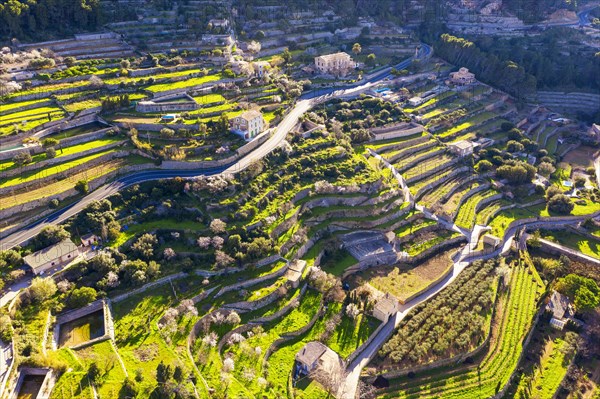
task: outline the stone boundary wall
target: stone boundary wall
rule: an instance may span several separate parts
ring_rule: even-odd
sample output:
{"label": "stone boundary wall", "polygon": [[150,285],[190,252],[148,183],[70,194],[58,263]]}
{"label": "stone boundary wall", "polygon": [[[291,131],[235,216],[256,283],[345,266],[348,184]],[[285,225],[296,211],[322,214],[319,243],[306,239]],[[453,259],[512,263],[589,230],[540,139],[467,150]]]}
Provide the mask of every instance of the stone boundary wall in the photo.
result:
{"label": "stone boundary wall", "polygon": [[413,177],[406,180],[407,185],[427,178],[434,174],[438,173],[442,170],[444,170],[460,162],[462,158],[455,158],[439,166],[419,174]]}
{"label": "stone boundary wall", "polygon": [[241,301],[239,302],[226,304],[221,307],[221,309],[229,310],[233,310],[237,311],[241,313],[245,313],[260,309],[266,306],[271,304],[282,297],[281,293],[277,289],[266,296],[258,300],[254,301]]}
{"label": "stone boundary wall", "polygon": [[[574,258],[579,261],[586,264],[590,264],[591,263],[597,266],[600,266],[600,260],[584,254],[574,249],[569,248],[559,244],[544,239],[540,239],[539,241],[541,245],[540,249],[544,252],[557,255],[565,255],[569,257]],[[563,226],[559,226],[561,229],[565,227],[564,224]]]}
{"label": "stone boundary wall", "polygon": [[402,174],[403,173],[407,170],[424,161],[430,158],[436,157],[437,156],[446,152],[446,148],[440,148],[439,150],[433,151],[434,152],[424,154],[415,159],[407,164],[399,165],[395,168],[398,172]]}
{"label": "stone boundary wall", "polygon": [[[113,127],[107,127],[96,131],[79,135],[74,136],[67,138],[61,139],[58,137],[61,146],[71,146],[103,138],[109,130],[113,130]],[[123,136],[125,140],[128,137]]]}
{"label": "stone boundary wall", "polygon": [[299,296],[291,298],[289,302],[283,307],[271,315],[258,318],[253,320],[254,323],[267,323],[272,321],[278,318],[283,316],[293,309],[294,302],[305,294],[308,287],[305,283],[300,290]]}
{"label": "stone boundary wall", "polygon": [[420,198],[423,194],[432,189],[444,184],[453,178],[465,172],[469,171],[469,167],[465,166],[457,169],[451,172],[446,176],[440,180],[431,183],[426,186],[420,188],[415,194],[415,198]]}
{"label": "stone boundary wall", "polygon": [[139,288],[132,290],[109,299],[111,303],[120,302],[132,296],[142,293],[151,288],[171,282],[172,280],[182,278],[188,274],[181,272],[166,276],[159,279],[145,285]]}
{"label": "stone boundary wall", "polygon": [[[460,199],[455,209],[454,215],[455,217],[458,213],[463,204],[468,200],[474,195],[482,191],[484,191],[490,188],[492,186],[488,183],[485,183],[471,189],[464,194]],[[476,216],[475,214],[474,217]]]}
{"label": "stone boundary wall", "polygon": [[226,293],[235,290],[237,290],[252,286],[268,280],[275,279],[284,275],[287,271],[289,264],[287,263],[279,269],[274,272],[261,277],[245,281],[235,284],[224,287],[214,296],[217,298]]}
{"label": "stone boundary wall", "polygon": [[399,143],[395,143],[384,146],[377,148],[377,152],[380,153],[397,150],[402,150],[402,149],[418,145],[428,141],[431,139],[431,136],[428,135],[420,137],[414,139],[403,141]]}
{"label": "stone boundary wall", "polygon": [[483,175],[472,174],[472,175],[467,176],[464,181],[454,187],[439,200],[440,203],[444,203],[448,201],[459,189],[467,184],[477,180],[481,181],[481,179]]}
{"label": "stone boundary wall", "polygon": [[[100,147],[94,148],[84,151],[64,156],[47,159],[27,165],[23,167],[3,172],[3,177],[11,177],[34,170],[44,168],[73,160],[74,159],[84,157],[96,153],[104,151],[121,146],[127,142],[126,140],[121,140],[123,141],[116,142]],[[56,153],[60,153],[59,149]]]}
{"label": "stone boundary wall", "polygon": [[371,141],[371,142],[405,137],[413,135],[419,133],[423,132],[425,129],[423,126],[419,125],[417,126],[402,130],[398,130],[384,133],[376,133],[372,132],[375,136]]}
{"label": "stone boundary wall", "polygon": [[[129,155],[129,152],[125,151],[117,151],[102,155],[90,161],[73,167],[58,173],[40,177],[40,178],[6,187],[0,188],[0,195],[5,195],[32,187],[38,186],[41,187],[52,181],[70,179],[70,176],[84,170],[103,164],[116,158],[125,157]],[[44,173],[42,169],[39,173],[40,175]]]}
{"label": "stone boundary wall", "polygon": [[285,232],[292,228],[294,224],[297,223],[300,212],[300,208],[299,207],[289,218],[285,219],[271,231],[270,236],[271,238],[275,239],[281,236]]}
{"label": "stone boundary wall", "polygon": [[390,317],[385,323],[382,322],[370,335],[368,339],[365,341],[349,355],[347,359],[345,359],[346,364],[351,364],[360,353],[377,337],[379,333],[384,327],[390,323],[394,323],[394,319]]}
{"label": "stone boundary wall", "polygon": [[114,339],[114,327],[109,307],[105,300],[101,299],[93,302],[82,308],[71,310],[57,316],[53,332],[52,347],[55,351],[59,346],[60,332],[62,325],[101,310],[103,311],[104,327],[104,334],[101,336],[76,345],[70,346],[71,349],[79,349],[109,339]]}
{"label": "stone boundary wall", "polygon": [[[45,377],[42,383],[38,394],[35,399],[48,399],[51,391],[55,383],[55,377],[51,368],[39,368],[21,367],[12,383],[12,389],[10,389],[10,393],[6,398],[12,399],[16,399],[23,382],[24,377],[28,375],[44,375]],[[44,394],[44,392],[48,392],[48,394]]]}
{"label": "stone boundary wall", "polygon": [[[2,398],[5,390],[8,386],[8,382],[9,380],[15,365],[14,352],[14,339],[12,339],[10,345],[10,352],[11,354],[9,358],[8,358],[10,362],[7,370],[5,370],[4,378],[0,381],[0,398]],[[7,359],[6,355],[4,359]]]}
{"label": "stone boundary wall", "polygon": [[8,105],[12,103],[6,103],[0,104],[0,116],[3,116],[8,115],[15,112],[20,112],[33,109],[44,106],[47,106],[52,104],[52,99],[47,99],[49,100],[18,107],[20,108],[15,108],[4,111],[2,108],[2,105]]}
{"label": "stone boundary wall", "polygon": [[322,316],[324,303],[321,299],[319,307],[316,313],[306,325],[299,329],[288,333],[282,334],[282,337],[276,340],[269,346],[265,352],[264,358],[264,362],[268,361],[269,358],[273,352],[277,349],[279,345],[303,334],[311,329],[319,318]]}
{"label": "stone boundary wall", "polygon": [[427,150],[434,147],[439,145],[437,141],[433,141],[427,140],[428,144],[421,146],[413,146],[409,147],[402,151],[386,159],[392,164],[399,160],[403,158],[422,151]]}
{"label": "stone boundary wall", "polygon": [[502,193],[498,193],[489,197],[483,199],[483,200],[476,204],[475,209],[475,213],[478,213],[481,209],[483,207],[495,201],[503,198],[503,194]]}
{"label": "stone boundary wall", "polygon": [[[80,194],[73,188],[58,194],[53,195],[28,202],[25,204],[16,205],[11,207],[0,210],[0,219],[6,218],[16,213],[24,212],[47,205],[53,199],[57,199],[61,201],[65,199]],[[147,170],[148,168],[148,164],[143,164],[141,165],[131,165],[108,173],[93,180],[89,181],[89,185],[90,191],[92,191],[104,184],[112,178],[120,174],[136,171]]]}

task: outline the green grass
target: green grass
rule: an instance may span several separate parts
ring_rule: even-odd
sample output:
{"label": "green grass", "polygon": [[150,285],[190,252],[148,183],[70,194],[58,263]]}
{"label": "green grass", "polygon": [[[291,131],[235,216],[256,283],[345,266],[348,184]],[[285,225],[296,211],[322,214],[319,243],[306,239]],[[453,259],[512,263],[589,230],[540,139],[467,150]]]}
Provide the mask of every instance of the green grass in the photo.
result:
{"label": "green grass", "polygon": [[220,94],[214,93],[210,93],[212,94],[208,94],[194,97],[194,98],[199,105],[208,104],[223,102],[228,101]]}
{"label": "green grass", "polygon": [[459,209],[455,222],[458,226],[470,229],[472,228],[476,220],[476,214],[475,209],[478,204],[485,199],[497,194],[494,190],[487,189],[476,193],[471,196],[465,201],[463,203]]}
{"label": "green grass", "polygon": [[578,251],[593,258],[600,259],[600,239],[596,240],[590,239],[582,235],[577,234],[571,230],[544,230],[542,236],[547,239]]}
{"label": "green grass", "polygon": [[45,103],[49,101],[48,99],[35,99],[37,100],[32,100],[19,102],[11,103],[0,104],[0,111],[1,113],[5,113],[11,110],[16,109],[23,108],[34,104]]}
{"label": "green grass", "polygon": [[[123,140],[123,137],[114,137],[112,138],[108,138],[90,141],[88,142],[67,147],[60,149],[60,144],[56,150],[56,158],[58,158],[98,148]],[[0,172],[14,169],[18,167],[10,160],[0,162]],[[33,163],[47,159],[45,154],[44,153],[32,156]]]}
{"label": "green grass", "polygon": [[175,298],[170,284],[165,284],[112,305],[115,329],[115,336],[117,347],[127,370],[131,375],[135,375],[136,370],[140,370],[144,380],[140,384],[142,397],[147,397],[156,384],[155,379],[156,368],[161,361],[167,364],[174,365],[177,361],[187,365],[189,361],[178,339],[169,344],[162,338],[157,326],[157,322],[168,307],[175,306],[177,302]]}
{"label": "green grass", "polygon": [[414,378],[402,378],[390,381],[391,386],[377,397],[388,399],[415,398],[474,399],[492,397],[508,380],[513,370],[517,367],[518,359],[523,349],[522,343],[531,326],[533,317],[536,311],[536,301],[544,290],[544,286],[539,286],[535,270],[528,267],[517,266],[512,269],[510,284],[508,290],[500,293],[501,301],[500,311],[497,315],[500,325],[493,333],[489,350],[481,362],[471,367],[459,366],[425,372],[422,376],[418,375]]}
{"label": "green grass", "polygon": [[552,399],[559,388],[561,382],[567,373],[568,366],[573,356],[567,357],[563,351],[566,343],[562,338],[558,337],[547,342],[541,355],[539,361],[532,373],[526,374],[522,376],[515,394],[513,398],[527,397],[532,394],[534,398],[545,399]]}
{"label": "green grass", "polygon": [[139,233],[160,229],[173,230],[203,231],[207,229],[207,226],[203,225],[198,222],[191,220],[178,221],[178,220],[167,218],[155,220],[142,223],[128,225],[128,229],[121,232],[117,239],[111,243],[111,247],[117,248],[125,243]]}
{"label": "green grass", "polygon": [[64,108],[69,112],[75,112],[83,110],[98,107],[102,106],[101,105],[101,101],[99,100],[95,100],[91,99],[93,100],[85,100],[68,104],[64,105]]}
{"label": "green grass", "polygon": [[80,158],[76,159],[60,164],[48,167],[41,170],[36,170],[24,173],[20,176],[16,176],[0,180],[0,188],[8,187],[23,183],[35,181],[36,180],[45,177],[55,176],[61,173],[65,172],[74,167],[78,166],[115,151],[115,149],[111,149],[103,152],[93,154]]}
{"label": "green grass", "polygon": [[182,89],[220,80],[222,79],[222,74],[216,74],[214,75],[208,75],[201,77],[192,78],[187,80],[169,83],[150,85],[146,89],[154,93],[178,89]]}

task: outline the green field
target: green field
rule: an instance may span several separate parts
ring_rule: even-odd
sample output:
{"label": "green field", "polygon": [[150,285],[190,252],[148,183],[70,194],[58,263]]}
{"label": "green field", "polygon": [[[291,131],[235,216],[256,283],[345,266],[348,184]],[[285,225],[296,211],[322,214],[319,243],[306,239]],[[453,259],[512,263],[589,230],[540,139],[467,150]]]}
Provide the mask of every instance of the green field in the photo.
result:
{"label": "green field", "polygon": [[69,347],[77,345],[102,336],[104,333],[104,319],[103,310],[99,310],[99,311],[61,325],[60,327],[59,346],[61,347],[65,346]]}
{"label": "green field", "polygon": [[205,75],[207,76],[193,78],[186,80],[169,83],[151,85],[146,88],[147,90],[155,93],[160,92],[187,88],[201,85],[207,83],[221,80],[222,78],[221,74],[215,74],[213,75]]}

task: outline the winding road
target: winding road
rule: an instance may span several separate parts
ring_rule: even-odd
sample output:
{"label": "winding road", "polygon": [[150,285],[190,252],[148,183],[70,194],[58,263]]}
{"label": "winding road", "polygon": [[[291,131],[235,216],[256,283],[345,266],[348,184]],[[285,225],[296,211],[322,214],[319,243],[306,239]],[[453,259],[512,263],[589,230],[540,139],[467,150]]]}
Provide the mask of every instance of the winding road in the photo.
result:
{"label": "winding road", "polygon": [[[0,240],[0,250],[10,249],[25,242],[34,237],[46,226],[60,223],[77,214],[93,201],[104,199],[120,191],[129,186],[147,181],[179,177],[195,177],[203,175],[234,174],[243,170],[252,163],[263,158],[280,145],[291,130],[298,122],[300,116],[319,103],[335,98],[353,97],[382,81],[391,77],[391,67],[365,77],[359,85],[314,90],[304,94],[276,128],[271,137],[263,144],[233,164],[224,167],[213,169],[183,170],[151,170],[135,173],[121,177],[108,184],[102,186],[70,206],[56,211],[42,219],[28,225],[16,232]],[[418,56],[421,58],[430,56],[432,51],[431,47],[422,43]],[[414,56],[393,67],[397,69],[406,69],[415,57]]]}

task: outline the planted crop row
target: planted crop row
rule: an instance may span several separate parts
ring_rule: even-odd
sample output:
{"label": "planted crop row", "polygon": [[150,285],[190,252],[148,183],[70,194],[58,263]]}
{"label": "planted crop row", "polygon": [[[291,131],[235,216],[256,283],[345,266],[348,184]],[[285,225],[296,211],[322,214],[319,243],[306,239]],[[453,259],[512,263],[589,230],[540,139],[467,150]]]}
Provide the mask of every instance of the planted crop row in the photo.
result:
{"label": "planted crop row", "polygon": [[488,189],[488,190],[481,191],[474,194],[470,197],[462,204],[456,217],[455,222],[457,225],[466,228],[472,228],[475,221],[476,212],[475,210],[477,205],[483,200],[496,194],[496,192],[492,190]]}
{"label": "planted crop row", "polygon": [[502,294],[502,304],[499,308],[500,323],[492,337],[490,349],[480,364],[475,367],[452,369],[446,372],[442,370],[435,370],[415,380],[402,379],[395,381],[392,388],[385,390],[391,392],[380,397],[385,398],[425,398],[436,397],[470,399],[491,397],[507,382],[517,363],[523,349],[522,342],[531,326],[533,316],[536,311],[536,302],[541,289],[533,275],[535,271],[527,267],[517,266],[512,271],[510,286],[506,292]]}

